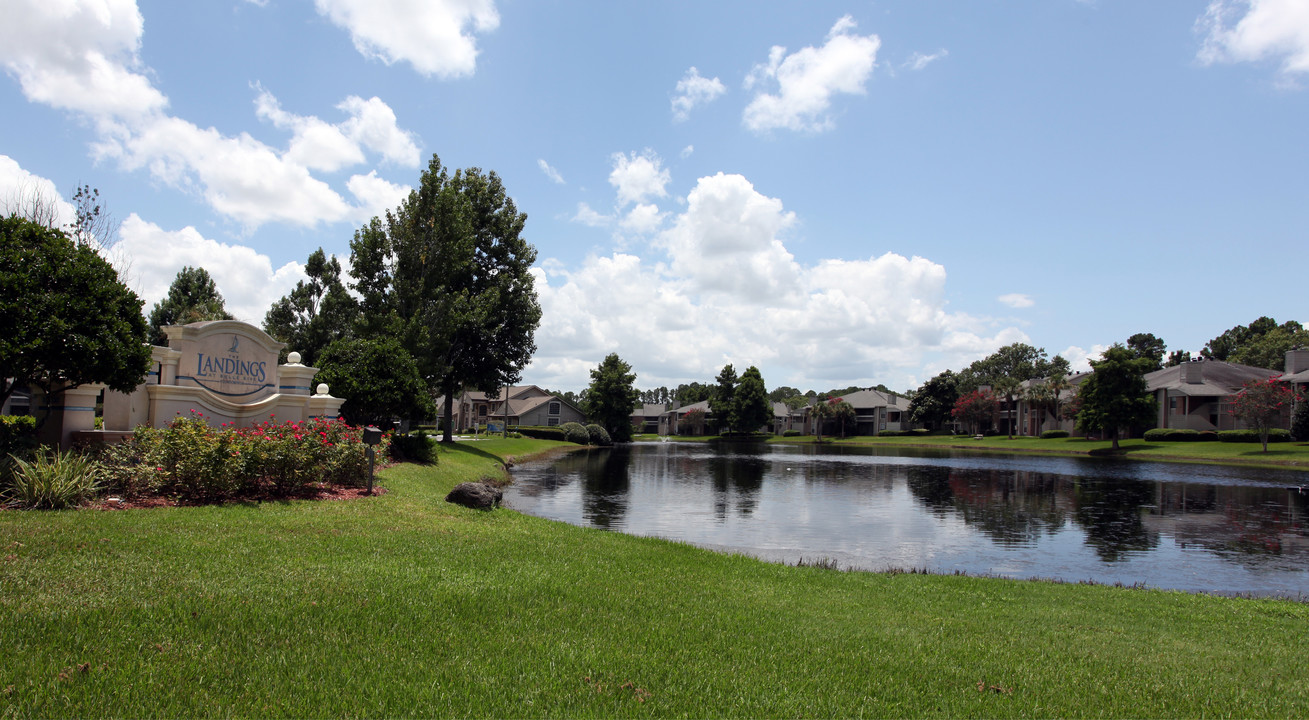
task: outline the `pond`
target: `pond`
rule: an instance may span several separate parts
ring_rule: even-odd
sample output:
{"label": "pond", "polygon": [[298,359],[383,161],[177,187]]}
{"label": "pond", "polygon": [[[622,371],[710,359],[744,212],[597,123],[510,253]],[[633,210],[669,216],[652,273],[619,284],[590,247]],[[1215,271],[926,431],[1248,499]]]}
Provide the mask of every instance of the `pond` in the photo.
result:
{"label": "pond", "polygon": [[1309,592],[1309,472],[1087,458],[964,454],[950,450],[651,442],[574,453],[559,459],[516,466],[504,504],[521,512],[580,525],[670,539],[780,562],[834,561],[843,569],[908,570],[1135,585],[1188,591],[1304,598]]}

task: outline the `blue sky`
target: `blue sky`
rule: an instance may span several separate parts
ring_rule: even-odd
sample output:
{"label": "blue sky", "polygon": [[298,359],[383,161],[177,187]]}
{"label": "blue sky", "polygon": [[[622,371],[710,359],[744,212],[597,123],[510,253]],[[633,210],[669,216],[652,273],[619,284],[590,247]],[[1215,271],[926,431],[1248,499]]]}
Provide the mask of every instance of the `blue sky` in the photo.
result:
{"label": "blue sky", "polygon": [[527,219],[526,237],[538,248],[537,279],[544,315],[525,382],[579,390],[605,354],[616,352],[635,367],[641,388],[710,380],[724,364],[759,365],[768,384],[818,389],[881,383],[902,390],[1020,340],[1079,364],[1136,332],[1153,332],[1175,349],[1197,351],[1213,336],[1263,315],[1306,322],[1303,257],[1309,218],[1309,4],[1301,0],[1032,0],[1025,2],[601,2],[574,0],[222,0],[184,3],[122,0],[0,0],[6,22],[0,29],[0,204],[37,192],[67,200],[79,183],[96,186],[123,229],[110,255],[150,306],[184,265],[202,265],[214,275],[232,313],[258,325],[269,305],[293,286],[309,253],[319,246],[348,260],[348,241],[366,219],[397,205],[435,152],[447,166],[496,170]]}

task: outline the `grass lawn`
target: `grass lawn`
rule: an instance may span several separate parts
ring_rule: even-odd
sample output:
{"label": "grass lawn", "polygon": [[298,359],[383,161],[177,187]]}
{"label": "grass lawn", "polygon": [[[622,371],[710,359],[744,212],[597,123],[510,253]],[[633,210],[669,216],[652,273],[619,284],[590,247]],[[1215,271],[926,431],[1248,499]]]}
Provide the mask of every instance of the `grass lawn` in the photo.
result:
{"label": "grass lawn", "polygon": [[1049,717],[1309,716],[1309,606],[1288,601],[1220,598],[1168,592],[978,578],[858,573],[780,566],[663,541],[579,528],[504,511],[478,512],[442,502],[452,485],[498,471],[498,462],[558,445],[544,440],[486,440],[443,447],[438,467],[399,465],[380,473],[387,494],[367,499],[112,511],[0,512],[0,717],[310,717],[430,715],[468,717],[852,717],[856,716]]}
{"label": "grass lawn", "polygon": [[[1259,443],[1190,442],[1149,442],[1139,439],[1120,440],[1120,449],[1125,457],[1133,459],[1224,464],[1261,465],[1273,467],[1309,469],[1309,442],[1270,443],[1266,454]],[[1043,439],[1030,437],[989,436],[978,440],[970,436],[908,436],[888,437],[860,436],[843,439],[825,437],[823,442],[841,445],[881,445],[891,447],[943,447],[990,452],[1043,453],[1075,455],[1106,453],[1112,449],[1112,441],[1077,438]],[[813,436],[770,439],[770,442],[793,443],[813,443]]]}

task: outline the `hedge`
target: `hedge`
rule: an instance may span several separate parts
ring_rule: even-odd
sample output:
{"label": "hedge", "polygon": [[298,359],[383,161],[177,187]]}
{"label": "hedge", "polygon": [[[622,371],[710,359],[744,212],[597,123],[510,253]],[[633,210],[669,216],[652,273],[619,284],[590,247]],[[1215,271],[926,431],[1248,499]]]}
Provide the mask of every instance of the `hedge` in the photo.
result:
{"label": "hedge", "polygon": [[582,424],[575,422],[568,422],[560,426],[566,441],[581,445],[588,445],[590,442],[590,435]]}
{"label": "hedge", "polygon": [[1144,440],[1150,442],[1156,442],[1160,441],[1171,442],[1192,442],[1201,440],[1200,431],[1189,429],[1165,428],[1155,428],[1147,431],[1142,435]]}
{"label": "hedge", "polygon": [[[1257,443],[1261,442],[1258,431],[1246,429],[1244,430],[1235,430],[1221,431],[1217,433],[1217,438],[1220,442],[1239,443]],[[1268,442],[1272,443],[1279,442],[1290,442],[1291,438],[1289,430],[1278,428],[1274,428],[1269,431]]]}
{"label": "hedge", "polygon": [[517,432],[529,438],[549,440],[564,441],[566,440],[564,432],[560,426],[521,426],[516,428]]}
{"label": "hedge", "polygon": [[1040,434],[1040,439],[1060,439],[1069,437],[1069,432],[1065,430],[1048,430],[1050,431],[1045,431]]}

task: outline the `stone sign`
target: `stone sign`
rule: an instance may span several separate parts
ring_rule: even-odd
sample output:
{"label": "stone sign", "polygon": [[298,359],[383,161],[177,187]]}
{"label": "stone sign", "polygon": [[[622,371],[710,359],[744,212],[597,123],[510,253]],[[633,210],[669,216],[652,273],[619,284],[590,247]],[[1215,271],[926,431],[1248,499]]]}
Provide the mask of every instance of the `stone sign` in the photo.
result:
{"label": "stone sign", "polygon": [[249,403],[277,392],[276,374],[277,358],[282,345],[253,326],[229,321],[217,321],[165,328],[171,348],[180,352],[177,370],[177,384],[183,386],[191,385],[203,388],[220,397],[236,402]]}

